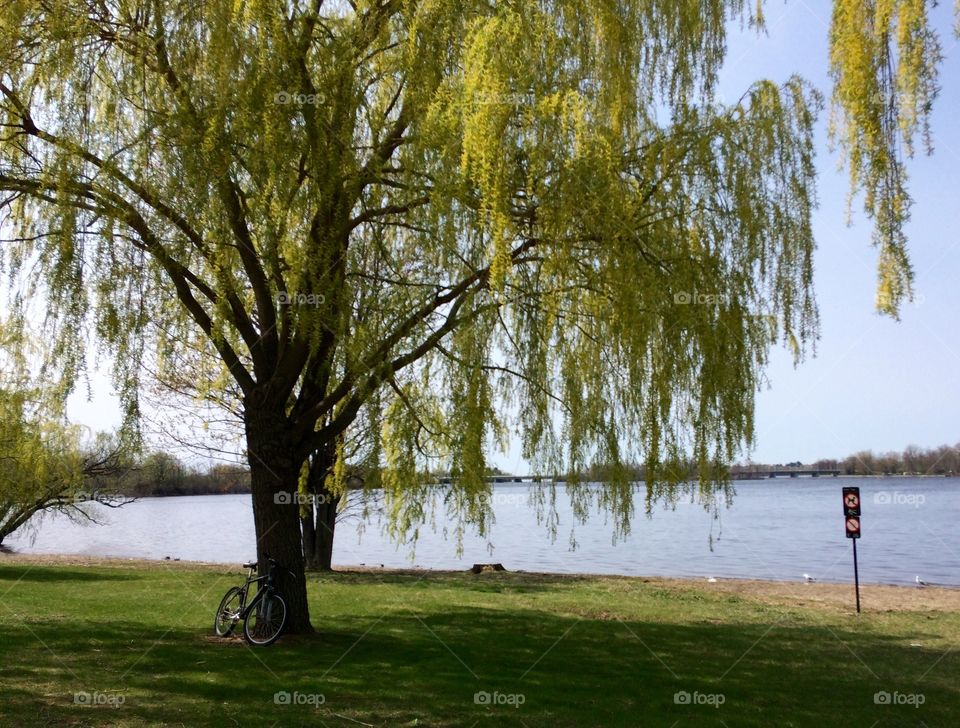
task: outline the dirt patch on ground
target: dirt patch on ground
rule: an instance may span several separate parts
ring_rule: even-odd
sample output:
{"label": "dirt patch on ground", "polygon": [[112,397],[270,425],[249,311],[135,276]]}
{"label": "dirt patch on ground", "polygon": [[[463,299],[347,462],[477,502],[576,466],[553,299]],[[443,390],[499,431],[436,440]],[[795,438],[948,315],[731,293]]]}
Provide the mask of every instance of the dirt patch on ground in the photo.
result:
{"label": "dirt patch on ground", "polygon": [[[855,611],[855,594],[853,584],[800,583],[753,580],[720,579],[715,584],[680,580],[666,579],[658,580],[666,586],[688,587],[693,583],[706,592],[721,592],[774,605],[819,607],[846,612]],[[920,588],[888,585],[861,585],[861,605],[864,612],[941,611],[949,612],[960,611],[960,589],[929,587]]]}
{"label": "dirt patch on ground", "polygon": [[[231,564],[224,564],[205,562],[116,557],[76,555],[25,554],[6,551],[0,551],[0,565],[19,564],[61,566],[129,568],[160,568],[174,566],[178,568],[192,568],[223,571],[231,569]],[[241,567],[238,562],[237,568]]]}

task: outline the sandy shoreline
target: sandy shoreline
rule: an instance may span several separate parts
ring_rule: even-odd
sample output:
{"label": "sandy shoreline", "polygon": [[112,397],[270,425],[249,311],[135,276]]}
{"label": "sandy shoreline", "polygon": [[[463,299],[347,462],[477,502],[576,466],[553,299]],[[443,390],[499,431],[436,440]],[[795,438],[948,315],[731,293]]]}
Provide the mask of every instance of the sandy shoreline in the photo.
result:
{"label": "sandy shoreline", "polygon": [[[638,582],[666,589],[696,589],[719,592],[772,604],[815,607],[847,612],[853,611],[854,590],[852,584],[817,582],[811,583],[748,579],[722,578],[711,584],[704,579],[645,576],[628,576],[597,574],[568,574],[520,571],[504,571],[479,574],[473,578],[512,581],[557,582],[589,579],[612,584]],[[944,612],[960,612],[960,588],[938,587],[919,588],[895,585],[861,584],[861,596],[864,612],[871,613],[909,611]],[[240,566],[220,563],[74,555],[25,554],[0,551],[0,565],[63,566],[127,568],[179,568],[242,573]],[[419,576],[427,579],[468,575],[468,571],[460,571],[337,565],[334,571],[340,574],[374,574]]]}

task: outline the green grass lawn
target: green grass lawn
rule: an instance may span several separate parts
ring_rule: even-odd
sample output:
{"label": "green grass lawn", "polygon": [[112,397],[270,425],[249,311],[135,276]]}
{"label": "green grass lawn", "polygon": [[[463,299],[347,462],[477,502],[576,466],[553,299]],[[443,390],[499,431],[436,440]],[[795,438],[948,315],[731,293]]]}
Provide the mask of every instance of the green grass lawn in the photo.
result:
{"label": "green grass lawn", "polygon": [[[952,726],[960,724],[960,615],[953,609],[891,606],[856,617],[849,604],[729,590],[706,584],[619,578],[567,577],[509,573],[467,574],[343,573],[309,577],[312,619],[318,634],[308,638],[284,637],[272,647],[251,650],[240,640],[211,638],[212,616],[223,592],[241,576],[239,570],[172,564],[63,565],[10,562],[0,565],[0,726],[108,725],[261,726],[598,726]],[[838,587],[812,584],[807,595],[835,595]],[[876,705],[874,694],[886,690],[899,705]],[[897,594],[916,600],[917,590],[887,590]],[[276,694],[290,693],[290,704],[276,704]],[[690,694],[690,704],[677,704],[676,693]],[[490,694],[489,704],[477,704],[477,693]],[[96,704],[76,705],[76,694]]]}

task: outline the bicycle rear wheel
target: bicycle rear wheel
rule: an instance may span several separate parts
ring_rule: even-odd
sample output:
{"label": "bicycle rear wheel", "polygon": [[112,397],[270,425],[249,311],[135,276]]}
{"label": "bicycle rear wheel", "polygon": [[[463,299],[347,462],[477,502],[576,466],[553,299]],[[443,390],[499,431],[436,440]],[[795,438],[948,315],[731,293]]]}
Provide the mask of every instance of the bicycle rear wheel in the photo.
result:
{"label": "bicycle rear wheel", "polygon": [[278,594],[271,593],[259,599],[248,613],[244,622],[243,633],[248,643],[258,646],[265,646],[273,643],[281,635],[287,619],[287,610],[285,602]]}
{"label": "bicycle rear wheel", "polygon": [[239,619],[240,610],[242,598],[242,590],[235,586],[227,591],[221,602],[216,614],[214,626],[215,633],[219,636],[224,637],[229,636],[233,631]]}

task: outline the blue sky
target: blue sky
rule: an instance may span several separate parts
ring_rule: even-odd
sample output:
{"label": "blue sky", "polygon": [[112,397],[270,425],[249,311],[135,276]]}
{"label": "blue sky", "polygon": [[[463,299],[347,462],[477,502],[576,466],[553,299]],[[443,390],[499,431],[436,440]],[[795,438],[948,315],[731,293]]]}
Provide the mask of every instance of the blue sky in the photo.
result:
{"label": "blue sky", "polygon": [[[751,457],[758,462],[810,461],[822,457],[841,457],[862,449],[899,450],[910,444],[929,446],[960,443],[960,380],[960,198],[960,123],[960,46],[952,32],[953,9],[948,2],[933,10],[946,58],[941,70],[942,91],[933,118],[936,151],[933,157],[919,156],[910,162],[910,189],[916,203],[908,230],[916,276],[916,302],[904,306],[900,323],[877,315],[874,309],[876,254],[870,244],[871,226],[855,200],[852,228],[846,225],[847,175],[838,168],[838,154],[829,151],[826,132],[827,110],[822,115],[818,134],[819,208],[813,221],[817,242],[815,285],[822,318],[822,335],[816,355],[794,368],[788,352],[776,350],[768,370],[769,386],[758,394],[756,446]],[[760,37],[748,30],[732,38],[719,93],[729,100],[738,99],[753,81],[763,77],[782,82],[797,72],[828,94],[827,43],[829,4],[823,0],[767,2],[768,33]],[[87,401],[86,390],[71,400],[71,417],[98,430],[117,425],[117,411],[103,377],[95,376],[93,401]],[[526,468],[513,448],[509,454],[493,456],[494,463],[508,471],[523,472]]]}
{"label": "blue sky", "polygon": [[[818,249],[815,261],[815,284],[823,329],[816,356],[794,369],[790,357],[782,350],[774,352],[768,373],[771,387],[758,394],[757,440],[752,459],[761,462],[809,461],[821,457],[841,457],[862,449],[899,450],[911,443],[926,446],[960,443],[960,381],[960,199],[960,126],[955,122],[960,110],[960,46],[952,32],[953,8],[944,2],[933,11],[946,58],[941,70],[942,91],[933,116],[935,155],[916,157],[910,164],[910,190],[915,201],[908,232],[915,273],[915,302],[904,306],[899,323],[874,313],[876,254],[870,243],[871,225],[862,212],[859,199],[854,202],[852,226],[846,226],[847,174],[837,168],[838,155],[829,151],[826,131],[827,111],[822,116],[818,135],[819,207],[813,220]],[[767,4],[768,37],[742,36],[732,40],[722,90],[737,92],[760,74],[780,81],[795,71],[828,93],[827,61],[828,3],[793,1]]]}

